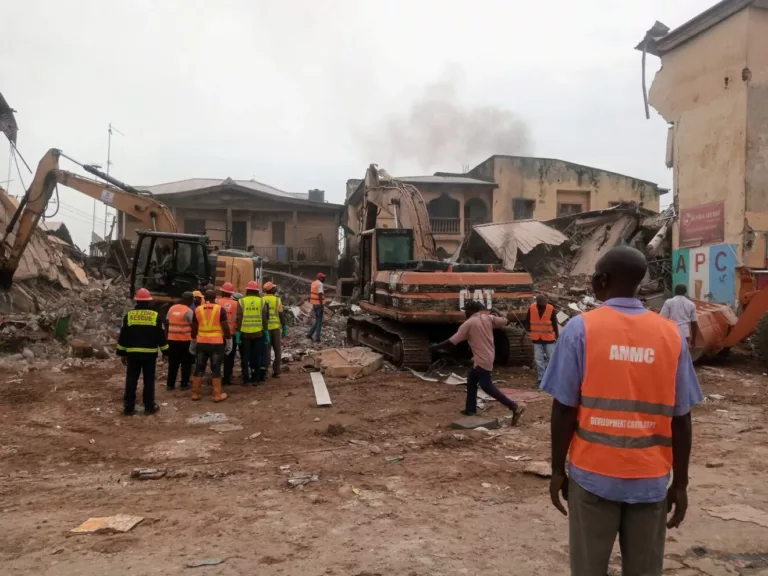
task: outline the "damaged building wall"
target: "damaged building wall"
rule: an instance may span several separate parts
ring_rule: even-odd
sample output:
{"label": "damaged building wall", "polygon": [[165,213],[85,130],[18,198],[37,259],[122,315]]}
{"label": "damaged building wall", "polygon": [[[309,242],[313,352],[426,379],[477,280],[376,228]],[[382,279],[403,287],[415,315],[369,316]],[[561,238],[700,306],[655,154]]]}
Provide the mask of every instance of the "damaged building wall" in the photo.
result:
{"label": "damaged building wall", "polygon": [[634,202],[654,211],[658,211],[660,190],[654,183],[603,170],[554,159],[507,156],[493,156],[472,170],[467,175],[477,178],[491,178],[499,187],[493,191],[493,222],[501,222],[531,218],[539,220],[549,220],[567,213],[604,209],[621,202]]}
{"label": "damaged building wall", "polygon": [[739,275],[735,271],[741,265],[765,269],[766,232],[768,228],[768,201],[766,197],[768,178],[768,42],[768,11],[752,6],[718,20],[700,33],[685,26],[656,41],[662,62],[649,93],[649,103],[673,126],[670,132],[674,186],[680,219],[673,228],[673,282],[685,284],[694,298],[735,305]]}

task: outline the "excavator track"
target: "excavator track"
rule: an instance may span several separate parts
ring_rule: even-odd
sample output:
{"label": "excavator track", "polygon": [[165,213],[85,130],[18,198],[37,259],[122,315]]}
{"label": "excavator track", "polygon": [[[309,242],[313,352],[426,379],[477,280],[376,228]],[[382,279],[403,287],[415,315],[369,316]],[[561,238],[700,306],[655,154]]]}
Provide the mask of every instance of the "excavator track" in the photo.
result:
{"label": "excavator track", "polygon": [[357,316],[348,318],[347,327],[347,342],[352,345],[365,345],[383,354],[395,365],[418,369],[426,369],[431,365],[430,339],[407,325],[371,316]]}
{"label": "excavator track", "polygon": [[[533,346],[529,336],[520,326],[510,325],[503,329],[503,333],[507,339],[507,344],[505,348],[507,354],[506,361],[502,363],[509,366],[533,366]],[[497,358],[497,362],[501,363],[502,358]]]}

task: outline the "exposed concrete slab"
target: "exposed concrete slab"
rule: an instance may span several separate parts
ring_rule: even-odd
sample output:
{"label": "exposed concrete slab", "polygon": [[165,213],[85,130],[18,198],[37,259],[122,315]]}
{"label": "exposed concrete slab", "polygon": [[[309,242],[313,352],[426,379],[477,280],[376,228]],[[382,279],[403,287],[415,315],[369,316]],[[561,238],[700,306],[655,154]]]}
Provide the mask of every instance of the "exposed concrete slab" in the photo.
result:
{"label": "exposed concrete slab", "polygon": [[465,416],[456,420],[451,423],[451,427],[454,429],[458,429],[471,430],[479,427],[483,427],[487,429],[497,429],[501,426],[496,418],[480,416]]}
{"label": "exposed concrete slab", "polygon": [[366,347],[328,349],[311,353],[315,367],[320,369],[324,375],[329,377],[352,378],[364,376],[380,369],[383,363],[383,356]]}

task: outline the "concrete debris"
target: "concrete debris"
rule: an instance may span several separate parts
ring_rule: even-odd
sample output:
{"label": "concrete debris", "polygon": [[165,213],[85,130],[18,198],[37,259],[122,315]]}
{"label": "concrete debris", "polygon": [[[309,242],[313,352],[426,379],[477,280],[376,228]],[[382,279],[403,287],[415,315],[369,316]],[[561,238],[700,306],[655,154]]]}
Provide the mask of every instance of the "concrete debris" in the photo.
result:
{"label": "concrete debris", "polygon": [[496,418],[476,416],[465,416],[453,421],[451,424],[451,428],[455,429],[472,430],[482,427],[488,430],[493,429],[497,429],[501,426]]}
{"label": "concrete debris", "polygon": [[334,348],[311,352],[310,355],[313,360],[315,369],[320,369],[325,376],[351,379],[358,378],[379,370],[383,364],[383,356],[367,347],[356,347],[352,348]]}
{"label": "concrete debris", "polygon": [[11,292],[22,288],[34,302],[33,311],[0,313],[0,353],[22,353],[25,359],[64,357],[108,359],[114,357],[113,353],[123,316],[134,305],[128,297],[128,283],[123,280],[98,280],[91,278],[87,288],[61,291],[39,283],[35,284],[14,285]]}
{"label": "concrete debris", "polygon": [[187,423],[192,425],[209,424],[224,422],[228,420],[227,415],[222,413],[207,412],[195,417],[191,417],[187,419]]}
{"label": "concrete debris", "polygon": [[238,431],[243,430],[243,425],[226,422],[222,423],[215,424],[209,427],[209,429],[220,434],[228,432]]}
{"label": "concrete debris", "polygon": [[146,480],[153,480],[160,479],[166,476],[167,472],[167,469],[150,468],[136,468],[138,469],[133,469],[130,475],[131,479]]}
{"label": "concrete debris", "polygon": [[539,461],[529,463],[523,470],[524,474],[534,475],[543,478],[550,478],[552,475],[552,471],[549,462]]}
{"label": "concrete debris", "polygon": [[288,478],[287,483],[292,487],[296,487],[303,486],[312,482],[319,482],[319,476],[315,474],[300,472],[295,472]]}
{"label": "concrete debris", "polygon": [[206,558],[199,560],[191,561],[185,564],[185,567],[190,568],[202,567],[209,566],[214,566],[222,564],[225,560],[221,558]]}

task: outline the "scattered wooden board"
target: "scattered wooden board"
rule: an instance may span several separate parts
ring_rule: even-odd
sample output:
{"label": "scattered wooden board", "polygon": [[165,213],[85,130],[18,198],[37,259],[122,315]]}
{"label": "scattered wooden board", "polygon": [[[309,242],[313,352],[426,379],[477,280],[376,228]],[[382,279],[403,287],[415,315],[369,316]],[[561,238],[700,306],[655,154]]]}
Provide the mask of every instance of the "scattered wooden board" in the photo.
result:
{"label": "scattered wooden board", "polygon": [[323,377],[321,373],[317,372],[311,372],[310,375],[316,399],[317,406],[331,406],[332,402]]}
{"label": "scattered wooden board", "polygon": [[145,519],[142,517],[120,514],[108,517],[90,518],[78,527],[71,530],[72,533],[78,533],[82,534],[99,533],[128,532]]}

